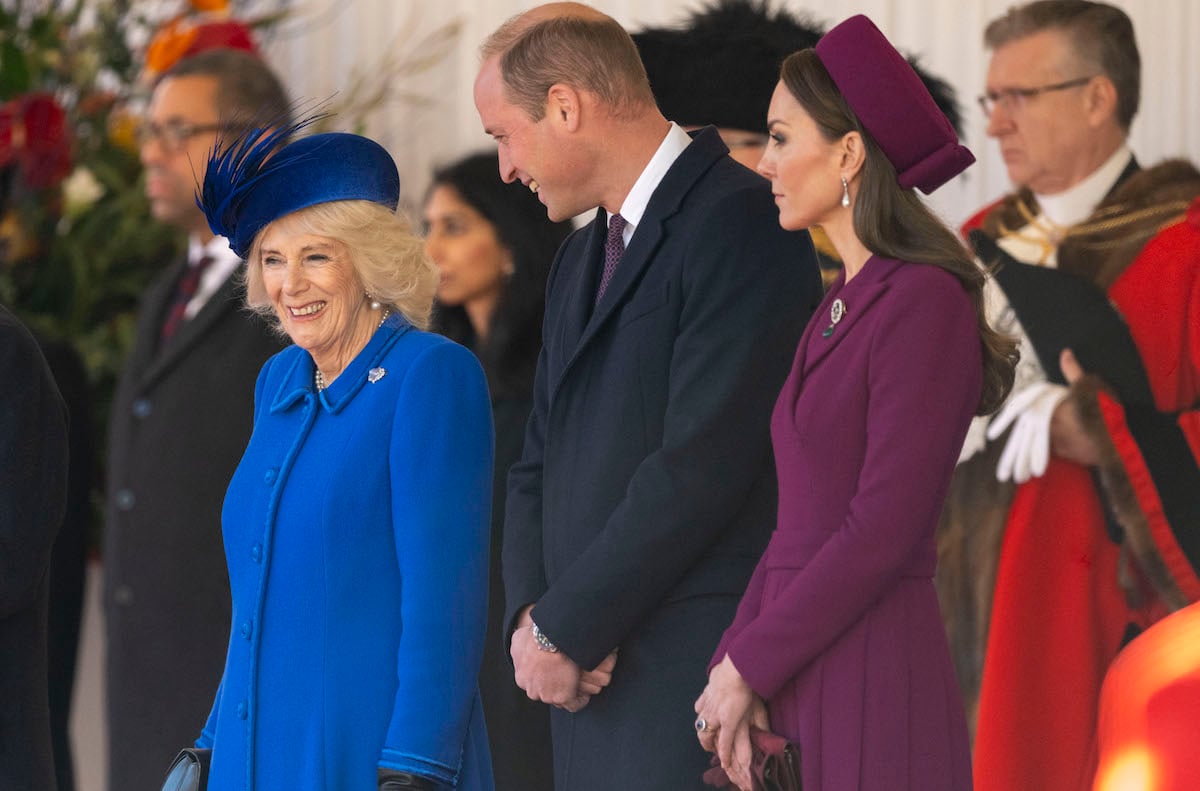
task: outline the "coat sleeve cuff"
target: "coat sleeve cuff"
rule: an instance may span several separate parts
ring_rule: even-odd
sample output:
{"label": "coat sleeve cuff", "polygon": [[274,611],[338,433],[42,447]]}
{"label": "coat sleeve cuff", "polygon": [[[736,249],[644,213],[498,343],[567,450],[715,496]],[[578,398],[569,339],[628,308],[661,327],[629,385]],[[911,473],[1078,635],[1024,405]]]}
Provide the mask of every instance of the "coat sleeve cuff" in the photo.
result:
{"label": "coat sleeve cuff", "polygon": [[417,756],[384,747],[378,768],[407,772],[425,777],[451,788],[457,787],[460,769],[451,767]]}
{"label": "coat sleeve cuff", "polygon": [[[726,652],[733,665],[752,690],[764,700],[772,699],[795,672],[786,670],[781,674],[778,668],[772,668],[771,663],[761,661],[762,652],[755,650],[754,646],[745,644],[744,637],[732,640]],[[755,661],[755,655],[760,656],[760,661]]]}

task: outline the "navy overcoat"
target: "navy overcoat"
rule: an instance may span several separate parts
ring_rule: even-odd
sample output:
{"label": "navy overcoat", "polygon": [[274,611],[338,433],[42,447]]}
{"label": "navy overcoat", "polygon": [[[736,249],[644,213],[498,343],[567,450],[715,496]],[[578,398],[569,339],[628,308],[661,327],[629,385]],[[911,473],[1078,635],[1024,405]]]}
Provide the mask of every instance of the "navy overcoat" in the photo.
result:
{"label": "navy overcoat", "polygon": [[728,622],[775,522],[776,492],[768,419],[803,327],[822,291],[808,233],[781,231],[768,182],[731,159],[713,128],[697,133],[657,186],[602,299],[593,307],[607,224],[605,212],[567,239],[557,257],[549,281],[543,339],[523,457],[510,473],[504,554],[507,621],[531,603],[535,622],[572,660],[589,669],[619,648],[613,682],[576,715],[552,710],[556,787],[564,791],[699,789],[707,760],[691,729],[693,701],[704,687],[706,662]]}

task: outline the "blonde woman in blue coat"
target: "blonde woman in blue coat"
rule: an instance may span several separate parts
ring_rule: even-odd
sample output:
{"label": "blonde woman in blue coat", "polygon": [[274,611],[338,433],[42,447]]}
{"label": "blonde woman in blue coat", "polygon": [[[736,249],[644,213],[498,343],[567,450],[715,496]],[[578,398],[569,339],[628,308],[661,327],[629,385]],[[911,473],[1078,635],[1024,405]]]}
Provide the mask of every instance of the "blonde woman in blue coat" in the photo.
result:
{"label": "blonde woman in blue coat", "polygon": [[211,227],[247,260],[247,295],[252,307],[273,318],[294,344],[268,361],[257,380],[253,435],[229,486],[222,514],[233,601],[233,622],[224,675],[197,747],[212,749],[209,791],[361,791],[452,788],[489,791],[493,783],[477,684],[485,625],[492,455],[491,407],[482,370],[469,350],[425,331],[438,278],[418,239],[396,214],[400,180],[390,155],[367,138],[343,134],[317,134],[280,147],[284,132],[255,132],[212,156],[200,197]]}

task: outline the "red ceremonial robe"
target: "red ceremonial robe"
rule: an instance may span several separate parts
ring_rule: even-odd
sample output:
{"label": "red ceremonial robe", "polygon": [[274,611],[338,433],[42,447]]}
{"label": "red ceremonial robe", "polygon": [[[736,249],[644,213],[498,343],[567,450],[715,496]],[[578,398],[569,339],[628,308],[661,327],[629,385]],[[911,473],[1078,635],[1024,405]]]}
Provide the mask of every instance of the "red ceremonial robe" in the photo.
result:
{"label": "red ceremonial robe", "polygon": [[[1135,421],[1097,378],[1089,376],[1071,388],[1087,427],[1104,449],[1100,493],[1090,470],[1053,455],[1045,474],[1018,486],[1005,525],[995,582],[979,700],[974,770],[977,791],[1056,791],[1090,788],[1096,768],[1096,730],[1099,693],[1104,674],[1128,636],[1200,596],[1197,545],[1200,526],[1191,519],[1172,525],[1160,491],[1181,466],[1164,475],[1161,467],[1154,471],[1129,424]],[[1092,273],[1126,321],[1145,368],[1158,412],[1172,417],[1186,441],[1183,463],[1193,475],[1200,455],[1200,204],[1197,200],[1184,217],[1152,237],[1128,264],[1109,262]],[[1112,541],[1106,529],[1106,505],[1125,533],[1121,544]],[[1146,171],[1130,180],[1134,189],[1155,183],[1155,171]]]}

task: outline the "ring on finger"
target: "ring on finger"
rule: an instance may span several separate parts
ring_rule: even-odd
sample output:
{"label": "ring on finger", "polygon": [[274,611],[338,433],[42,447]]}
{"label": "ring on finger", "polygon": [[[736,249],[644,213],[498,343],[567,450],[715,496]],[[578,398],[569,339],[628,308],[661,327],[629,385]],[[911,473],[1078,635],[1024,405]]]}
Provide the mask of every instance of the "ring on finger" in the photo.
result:
{"label": "ring on finger", "polygon": [[711,728],[704,717],[699,717],[695,722],[695,729],[699,732],[711,732],[717,730],[716,726]]}

